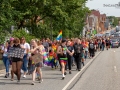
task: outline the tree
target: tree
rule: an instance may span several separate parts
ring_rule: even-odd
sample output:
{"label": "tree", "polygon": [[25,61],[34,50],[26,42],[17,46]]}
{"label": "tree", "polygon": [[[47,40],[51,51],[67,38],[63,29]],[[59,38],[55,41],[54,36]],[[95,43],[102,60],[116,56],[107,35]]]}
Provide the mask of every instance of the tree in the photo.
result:
{"label": "tree", "polygon": [[35,39],[36,37],[28,33],[24,30],[14,30],[12,36],[13,37],[15,37],[20,38],[25,37],[26,41],[29,42],[32,40],[30,39]]}
{"label": "tree", "polygon": [[[69,33],[69,37],[78,36],[79,36],[80,32],[83,28],[84,24],[84,19],[87,12],[88,14],[89,10],[86,6],[85,8],[85,4],[87,0],[7,0],[9,6],[11,7],[10,10],[11,11],[13,12],[11,15],[12,22],[16,24],[13,25],[17,25],[18,29],[23,29],[21,28],[27,27],[31,33],[35,36],[40,38],[47,37],[51,37],[51,35],[55,37],[56,37],[59,31],[59,30],[63,30],[63,36],[66,37]],[[12,12],[8,13],[10,14]]]}

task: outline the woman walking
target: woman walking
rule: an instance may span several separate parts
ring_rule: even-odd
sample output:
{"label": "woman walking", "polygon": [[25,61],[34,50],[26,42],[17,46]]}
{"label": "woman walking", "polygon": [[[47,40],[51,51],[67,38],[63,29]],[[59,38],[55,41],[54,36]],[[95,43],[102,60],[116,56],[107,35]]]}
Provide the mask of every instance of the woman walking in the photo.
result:
{"label": "woman walking", "polygon": [[[34,85],[35,84],[35,80],[36,72],[39,76],[40,74],[39,83],[42,83],[43,79],[42,78],[42,73],[41,68],[43,64],[43,61],[40,62],[36,64],[35,63],[32,59],[32,64],[33,69],[32,76],[32,80],[33,80],[31,85]],[[42,45],[38,45],[38,41],[34,40],[31,41],[32,46],[31,51],[30,49],[31,53],[32,57],[33,56],[39,53],[39,54],[43,56],[44,52],[43,53],[44,49],[44,46]],[[35,58],[31,58],[33,59]]]}
{"label": "woman walking", "polygon": [[61,55],[59,56],[61,67],[62,75],[62,79],[66,78],[65,77],[65,73],[64,75],[65,71],[65,66],[67,62],[67,53],[71,54],[71,52],[67,49],[66,44],[66,40],[62,40],[62,42],[60,46],[59,46],[57,50],[57,54]]}
{"label": "woman walking", "polygon": [[[21,69],[23,61],[23,59],[21,58],[13,57],[12,60],[12,70],[17,77],[17,78],[18,81],[16,82],[20,83],[21,73]],[[14,43],[13,47],[16,48],[22,48],[20,45],[20,40],[17,38],[14,39]]]}
{"label": "woman walking", "polygon": [[3,55],[2,60],[3,58],[4,67],[5,65],[6,73],[5,78],[8,78],[9,76],[9,67],[10,63],[8,57],[8,40],[2,48],[1,52]]}

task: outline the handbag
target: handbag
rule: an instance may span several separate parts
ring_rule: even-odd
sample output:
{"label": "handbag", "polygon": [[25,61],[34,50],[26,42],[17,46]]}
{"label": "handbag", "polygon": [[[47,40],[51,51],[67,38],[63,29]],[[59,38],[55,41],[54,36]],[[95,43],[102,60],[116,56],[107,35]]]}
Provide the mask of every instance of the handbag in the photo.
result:
{"label": "handbag", "polygon": [[32,61],[33,59],[34,64],[36,64],[43,61],[43,55],[42,55],[39,53],[36,54],[32,56],[31,57]]}

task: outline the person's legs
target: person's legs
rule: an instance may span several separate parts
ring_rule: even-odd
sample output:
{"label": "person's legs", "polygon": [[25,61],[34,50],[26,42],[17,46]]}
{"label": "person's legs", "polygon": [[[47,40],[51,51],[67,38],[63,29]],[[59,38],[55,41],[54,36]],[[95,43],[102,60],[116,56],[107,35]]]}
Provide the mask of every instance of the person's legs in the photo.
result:
{"label": "person's legs", "polygon": [[12,69],[13,73],[17,76],[17,62],[12,62]]}
{"label": "person's legs", "polygon": [[62,77],[63,80],[65,77],[64,72],[65,74],[65,64],[66,63],[62,62],[61,63],[62,68],[61,69],[63,79]]}
{"label": "person's legs", "polygon": [[22,61],[18,61],[17,64],[17,78],[19,82],[21,75],[21,69],[23,61],[22,63]]}
{"label": "person's legs", "polygon": [[32,73],[32,82],[33,80],[32,85],[34,85],[36,73],[36,66],[35,69]]}
{"label": "person's legs", "polygon": [[85,51],[85,59],[87,59],[88,53],[89,52]]}
{"label": "person's legs", "polygon": [[23,77],[26,78],[27,71],[28,69],[27,70],[28,62],[27,55],[24,55],[23,60],[22,71],[23,69],[24,73]]}
{"label": "person's legs", "polygon": [[82,58],[80,56],[78,59],[77,57],[78,65],[78,71],[82,70],[81,69],[81,60]]}
{"label": "person's legs", "polygon": [[36,69],[38,74],[40,75],[39,79],[39,83],[42,83],[43,79],[42,78],[42,71],[40,67],[37,67]]}
{"label": "person's legs", "polygon": [[75,59],[76,69],[78,69],[78,65],[77,56],[75,56],[74,59]]}
{"label": "person's legs", "polygon": [[9,73],[9,69],[10,63],[8,57],[6,57],[6,69],[7,73]]}
{"label": "person's legs", "polygon": [[71,74],[71,70],[72,62],[72,57],[68,57],[68,62],[69,74]]}
{"label": "person's legs", "polygon": [[9,74],[9,63],[10,65],[9,60],[7,56],[3,56],[2,60],[3,58],[3,62],[6,70],[6,73],[5,78],[8,78]]}

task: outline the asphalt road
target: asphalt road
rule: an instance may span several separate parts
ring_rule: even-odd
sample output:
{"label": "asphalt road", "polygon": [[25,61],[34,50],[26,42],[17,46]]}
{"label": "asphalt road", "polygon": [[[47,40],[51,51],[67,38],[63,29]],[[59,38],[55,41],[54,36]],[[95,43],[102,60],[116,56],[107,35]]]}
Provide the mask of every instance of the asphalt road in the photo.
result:
{"label": "asphalt road", "polygon": [[[36,83],[33,87],[31,84],[32,81],[31,78],[33,76],[29,75],[28,74],[27,78],[21,78],[21,83],[19,84],[15,83],[17,82],[16,80],[12,81],[10,81],[10,78],[6,79],[2,76],[4,75],[0,75],[0,90],[120,90],[119,86],[120,82],[119,78],[120,66],[120,59],[119,61],[120,55],[120,48],[118,49],[114,49],[106,50],[100,53],[94,60],[90,59],[88,59],[84,62],[87,64],[83,67],[81,72],[76,71],[76,67],[73,67],[72,72],[72,74],[67,74],[65,80],[61,80],[61,76],[62,76],[60,71],[58,70],[60,69],[55,70],[51,70],[51,68],[49,67],[44,67],[43,70],[43,83],[38,83],[36,80]],[[96,53],[96,54],[97,55],[99,52]],[[90,67],[87,67],[88,66]]]}
{"label": "asphalt road", "polygon": [[116,48],[112,49],[111,49],[107,51],[106,50],[101,53],[96,59],[83,74],[79,79],[77,83],[74,85],[75,86],[70,89],[73,90],[120,90],[120,48],[116,49]]}
{"label": "asphalt road", "polygon": [[[5,70],[0,71],[0,90],[62,90],[70,81],[75,75],[81,73],[81,72],[76,71],[76,66],[75,66],[73,67],[72,68],[72,74],[67,74],[65,80],[61,80],[62,76],[60,70],[59,72],[59,68],[55,70],[51,70],[51,68],[49,67],[43,67],[43,81],[44,79],[43,83],[38,83],[36,80],[36,84],[33,86],[31,85],[32,79],[31,81],[32,76],[31,75],[27,75],[27,78],[23,79],[25,78],[21,78],[21,83],[19,84],[17,84],[16,76],[14,81],[10,81],[10,77],[6,79],[5,77],[4,79],[4,76]],[[83,67],[86,67],[86,64],[92,60],[88,59],[85,61],[85,66]],[[96,55],[98,53],[97,51]]]}

